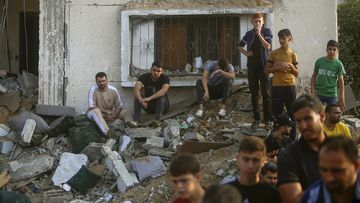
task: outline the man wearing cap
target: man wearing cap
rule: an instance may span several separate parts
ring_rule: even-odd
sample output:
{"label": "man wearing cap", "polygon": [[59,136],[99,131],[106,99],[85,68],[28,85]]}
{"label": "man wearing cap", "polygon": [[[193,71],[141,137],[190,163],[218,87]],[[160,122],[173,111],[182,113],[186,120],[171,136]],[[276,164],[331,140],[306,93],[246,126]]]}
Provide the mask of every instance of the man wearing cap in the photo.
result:
{"label": "man wearing cap", "polygon": [[275,157],[278,153],[280,149],[284,148],[293,141],[291,139],[289,136],[292,128],[292,124],[290,118],[285,114],[281,114],[276,117],[274,124],[274,127],[270,134],[265,140],[266,149],[267,157],[270,158],[275,158]]}

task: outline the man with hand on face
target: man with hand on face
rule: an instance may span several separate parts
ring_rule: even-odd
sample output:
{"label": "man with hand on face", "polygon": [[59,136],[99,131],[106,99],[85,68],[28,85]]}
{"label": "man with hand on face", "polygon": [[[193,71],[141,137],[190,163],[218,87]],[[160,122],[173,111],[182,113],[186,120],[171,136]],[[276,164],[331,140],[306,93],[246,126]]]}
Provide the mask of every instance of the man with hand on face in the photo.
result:
{"label": "man with hand on face", "polygon": [[[163,68],[158,61],[154,61],[152,65],[150,73],[146,73],[140,76],[137,81],[134,88],[134,94],[135,98],[134,107],[134,121],[139,122],[140,118],[141,110],[142,109],[149,113],[155,113],[155,118],[158,124],[163,114],[167,112],[169,108],[169,100],[167,96],[167,93],[170,87],[169,77],[163,73]],[[142,96],[141,91],[144,88],[144,93]]]}
{"label": "man with hand on face", "polygon": [[115,87],[108,85],[108,81],[107,76],[104,72],[98,72],[95,77],[96,81],[96,85],[94,85],[90,88],[88,97],[89,107],[87,112],[87,116],[90,120],[94,120],[104,135],[109,136],[109,132],[111,132],[108,126],[112,122],[119,117],[124,120],[126,125],[129,127],[137,127],[136,123],[132,119],[130,114],[122,108],[122,104],[119,93]]}
{"label": "man with hand on face", "polygon": [[320,174],[322,178],[308,188],[301,200],[301,203],[356,203],[360,202],[360,189],[359,168],[360,164],[359,161],[358,148],[352,140],[343,136],[338,137],[333,137],[329,138],[321,145],[319,155],[319,166]]}

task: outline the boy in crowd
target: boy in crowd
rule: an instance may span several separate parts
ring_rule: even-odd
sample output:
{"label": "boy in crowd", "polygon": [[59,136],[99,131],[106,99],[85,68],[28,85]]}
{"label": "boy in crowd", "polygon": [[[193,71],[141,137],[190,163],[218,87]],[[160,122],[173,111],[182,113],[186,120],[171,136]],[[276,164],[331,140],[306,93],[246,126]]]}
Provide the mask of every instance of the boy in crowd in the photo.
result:
{"label": "boy in crowd", "polygon": [[198,118],[202,117],[204,110],[203,103],[211,99],[217,99],[222,98],[222,103],[220,109],[218,113],[219,117],[224,117],[226,114],[225,106],[230,94],[231,84],[231,80],[235,78],[234,67],[225,60],[221,58],[217,61],[210,61],[202,67],[204,70],[201,79],[197,81],[196,85],[197,95],[197,101],[199,104],[199,108],[195,114],[196,117]]}
{"label": "boy in crowd", "polygon": [[[320,100],[324,103],[329,104],[338,104],[342,110],[345,110],[345,104],[344,81],[343,76],[345,73],[344,67],[342,63],[337,57],[339,51],[338,47],[338,43],[334,40],[329,40],[327,44],[327,56],[319,58],[315,63],[314,73],[311,78],[311,93],[318,96]],[[337,90],[338,86],[340,91],[338,96]]]}
{"label": "boy in crowd", "polygon": [[281,202],[281,200],[277,189],[269,185],[260,182],[260,168],[264,165],[265,159],[265,151],[266,151],[264,143],[260,138],[254,137],[245,137],[240,143],[239,152],[236,158],[239,171],[240,175],[238,179],[228,183],[238,189],[243,199],[243,202],[258,203],[277,203]]}
{"label": "boy in crowd", "polygon": [[180,154],[173,158],[170,164],[169,169],[170,175],[170,179],[173,185],[178,196],[172,203],[202,203],[203,195],[204,197],[205,192],[204,188],[200,184],[201,175],[200,172],[200,164],[193,155],[189,154]]}
{"label": "boy in crowd", "polygon": [[[269,108],[270,100],[270,92],[269,81],[268,77],[264,73],[264,69],[266,64],[268,52],[271,50],[272,37],[273,37],[270,29],[264,27],[264,17],[261,13],[257,13],[252,16],[252,24],[254,28],[246,33],[240,42],[239,47],[240,52],[246,56],[247,56],[248,77],[248,81],[251,94],[251,101],[253,110],[254,120],[252,127],[257,128],[260,123],[260,113],[258,105],[258,100],[259,90],[260,88],[263,101],[263,105],[264,121],[266,128],[271,128],[271,122],[270,124],[271,117]],[[243,49],[247,45],[247,50]]]}
{"label": "boy in crowd", "polygon": [[278,33],[279,40],[281,47],[271,52],[269,56],[267,65],[265,69],[265,74],[273,73],[272,84],[272,107],[274,119],[275,117],[283,113],[284,105],[285,105],[288,116],[293,120],[294,119],[291,107],[296,98],[296,89],[295,91],[296,78],[298,75],[298,59],[296,53],[289,47],[292,40],[292,35],[289,29],[282,29]]}
{"label": "boy in crowd", "polygon": [[341,115],[342,113],[340,107],[336,104],[328,104],[325,109],[326,119],[324,123],[324,131],[327,137],[336,136],[341,136],[339,135],[345,136],[352,139],[350,130],[348,126],[340,121]]}

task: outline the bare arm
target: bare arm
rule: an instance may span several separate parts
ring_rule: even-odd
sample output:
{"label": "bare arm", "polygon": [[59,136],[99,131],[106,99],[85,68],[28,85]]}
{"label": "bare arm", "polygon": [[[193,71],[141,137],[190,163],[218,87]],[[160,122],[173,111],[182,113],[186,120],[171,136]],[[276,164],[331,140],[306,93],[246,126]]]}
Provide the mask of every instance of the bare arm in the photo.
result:
{"label": "bare arm", "polygon": [[299,203],[303,194],[301,185],[297,182],[292,182],[294,183],[286,183],[279,186],[278,189],[283,203]]}
{"label": "bare arm", "polygon": [[340,91],[338,97],[339,95],[339,101],[338,103],[340,107],[344,112],[346,108],[345,101],[344,85],[344,79],[342,75],[338,77],[339,85],[339,89]]}
{"label": "bare arm", "polygon": [[315,94],[317,94],[316,91],[315,86],[317,74],[315,72],[312,74],[311,81],[311,94],[317,95]]}
{"label": "bare arm", "polygon": [[164,96],[168,91],[170,87],[170,85],[168,84],[163,84],[161,89],[154,94],[146,98],[143,99],[146,101],[150,101],[157,98]]}
{"label": "bare arm", "polygon": [[257,28],[256,27],[255,32],[259,39],[262,45],[265,49],[270,50],[271,46],[264,38],[261,33],[261,29],[259,28]]}
{"label": "bare arm", "polygon": [[297,65],[291,64],[293,63],[288,63],[288,67],[291,69],[291,73],[295,76],[298,77],[298,73],[299,74]]}
{"label": "bare arm", "polygon": [[141,92],[140,92],[143,86],[143,85],[141,81],[137,81],[134,88],[134,95],[137,100],[138,98],[138,100],[141,104],[143,101],[143,99],[141,95]]}
{"label": "bare arm", "polygon": [[244,49],[244,47],[239,47],[239,51],[243,54],[248,57],[251,56],[253,56],[253,54],[250,50],[249,52]]}
{"label": "bare arm", "polygon": [[234,71],[229,71],[229,72],[221,70],[222,69],[218,69],[212,73],[210,77],[211,79],[214,75],[219,74],[220,74],[227,78],[232,79],[236,78],[235,77],[235,75]]}

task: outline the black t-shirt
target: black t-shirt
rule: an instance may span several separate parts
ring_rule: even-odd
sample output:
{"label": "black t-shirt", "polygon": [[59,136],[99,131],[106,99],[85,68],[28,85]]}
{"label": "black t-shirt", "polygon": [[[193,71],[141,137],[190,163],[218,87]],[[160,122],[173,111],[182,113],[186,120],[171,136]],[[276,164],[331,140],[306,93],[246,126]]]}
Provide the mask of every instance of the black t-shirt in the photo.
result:
{"label": "black t-shirt", "polygon": [[261,49],[262,45],[258,36],[255,34],[253,43],[249,49],[253,54],[253,56],[249,57],[248,56],[248,60],[249,64],[253,64],[256,65],[261,64]]}
{"label": "black t-shirt", "polygon": [[148,97],[154,94],[161,89],[164,84],[170,84],[169,79],[169,77],[163,74],[161,75],[157,81],[153,81],[151,77],[151,73],[146,73],[142,75],[137,79],[144,85],[145,95],[145,97]]}
{"label": "black t-shirt", "polygon": [[320,178],[318,167],[318,152],[311,149],[302,137],[300,140],[290,144],[285,149],[281,151],[278,157],[278,185],[289,183],[299,182],[302,187],[303,192],[314,182]]}
{"label": "black t-shirt", "polygon": [[242,197],[244,203],[281,203],[281,199],[279,193],[275,187],[265,184],[260,183],[253,185],[249,186],[243,185],[237,180],[230,182],[227,184],[234,186],[240,193]]}

